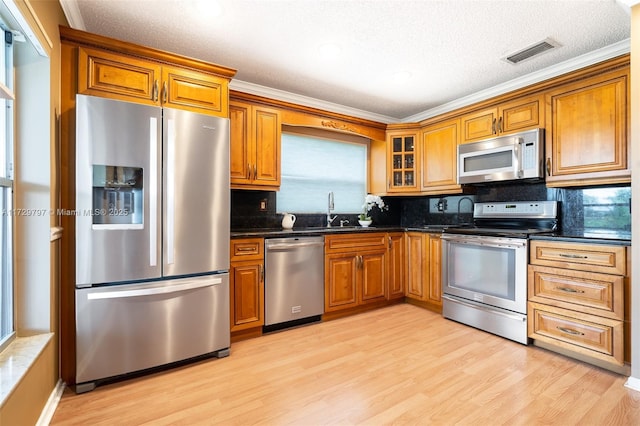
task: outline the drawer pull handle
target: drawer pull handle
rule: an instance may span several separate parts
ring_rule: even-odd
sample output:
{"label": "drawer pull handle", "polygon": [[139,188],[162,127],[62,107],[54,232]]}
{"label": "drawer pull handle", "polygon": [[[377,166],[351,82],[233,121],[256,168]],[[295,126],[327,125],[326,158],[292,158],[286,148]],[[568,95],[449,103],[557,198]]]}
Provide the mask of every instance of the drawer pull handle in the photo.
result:
{"label": "drawer pull handle", "polygon": [[556,290],[569,293],[584,293],[584,291],[566,287],[556,287]]}
{"label": "drawer pull handle", "polygon": [[560,253],[559,256],[562,257],[574,259],[587,259],[588,257],[589,256],[583,255],[570,254]]}
{"label": "drawer pull handle", "polygon": [[237,247],[236,250],[239,251],[255,251],[255,248],[251,247]]}
{"label": "drawer pull handle", "polygon": [[557,326],[556,328],[562,332],[564,332],[564,333],[576,336],[584,336],[584,333],[578,331],[563,327]]}

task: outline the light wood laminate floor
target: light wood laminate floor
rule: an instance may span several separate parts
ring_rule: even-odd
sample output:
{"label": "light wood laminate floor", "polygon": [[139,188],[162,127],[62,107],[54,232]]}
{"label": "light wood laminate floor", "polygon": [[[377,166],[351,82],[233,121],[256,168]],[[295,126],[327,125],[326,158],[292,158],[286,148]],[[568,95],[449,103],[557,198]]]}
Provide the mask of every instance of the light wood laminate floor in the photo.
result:
{"label": "light wood laminate floor", "polygon": [[526,346],[444,319],[439,315],[409,304],[401,304],[341,319],[283,331],[233,344],[229,358],[207,360],[159,373],[99,387],[89,393],[77,395],[67,388],[52,419],[51,425],[197,425],[317,425],[386,424],[479,425],[640,425],[640,393],[624,387],[626,377],[531,346]]}

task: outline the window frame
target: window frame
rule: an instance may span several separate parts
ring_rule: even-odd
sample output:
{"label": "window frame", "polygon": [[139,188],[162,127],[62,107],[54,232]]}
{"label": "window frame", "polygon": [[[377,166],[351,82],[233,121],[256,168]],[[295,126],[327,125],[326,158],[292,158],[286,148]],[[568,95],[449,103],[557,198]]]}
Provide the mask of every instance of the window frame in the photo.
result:
{"label": "window frame", "polygon": [[[6,347],[16,336],[15,319],[15,291],[14,260],[15,253],[14,240],[14,233],[15,221],[13,221],[15,200],[14,187],[14,154],[15,150],[14,129],[14,110],[13,106],[14,100],[4,95],[1,103],[5,110],[5,114],[0,117],[0,127],[4,127],[4,131],[0,138],[0,149],[3,153],[1,161],[3,163],[0,168],[0,187],[5,194],[0,194],[2,198],[2,210],[0,214],[0,319],[0,351]],[[11,92],[14,86],[13,77],[13,37],[6,38],[5,33],[12,33],[7,30],[3,30],[4,49],[1,50],[0,67],[5,71],[0,76],[0,81]]]}

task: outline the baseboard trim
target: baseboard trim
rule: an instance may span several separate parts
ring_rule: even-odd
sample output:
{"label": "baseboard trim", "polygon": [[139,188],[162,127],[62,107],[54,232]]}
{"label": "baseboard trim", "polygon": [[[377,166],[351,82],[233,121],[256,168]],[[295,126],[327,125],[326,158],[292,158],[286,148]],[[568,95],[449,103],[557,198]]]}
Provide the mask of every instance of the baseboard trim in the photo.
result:
{"label": "baseboard trim", "polygon": [[58,405],[65,388],[65,383],[61,380],[59,380],[56,385],[49,398],[35,426],[45,426],[49,425],[53,416]]}
{"label": "baseboard trim", "polygon": [[640,392],[640,379],[633,377],[628,377],[627,382],[626,380],[625,387],[626,387],[633,390],[638,391]]}

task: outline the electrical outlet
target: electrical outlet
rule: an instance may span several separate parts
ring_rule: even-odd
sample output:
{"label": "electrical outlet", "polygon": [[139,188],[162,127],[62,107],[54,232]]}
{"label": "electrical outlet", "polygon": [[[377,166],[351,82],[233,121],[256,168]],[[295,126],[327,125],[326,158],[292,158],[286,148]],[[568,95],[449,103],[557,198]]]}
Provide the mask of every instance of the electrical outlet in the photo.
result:
{"label": "electrical outlet", "polygon": [[437,205],[437,209],[439,212],[443,212],[447,210],[447,200],[443,198],[442,198],[438,200]]}
{"label": "electrical outlet", "polygon": [[267,211],[267,199],[262,199],[264,200],[260,200],[259,209],[261,211]]}
{"label": "electrical outlet", "polygon": [[443,198],[432,198],[430,199],[429,200],[429,212],[434,213],[441,213],[444,211],[441,209],[446,208],[446,203],[443,203],[443,201],[447,201]]}

